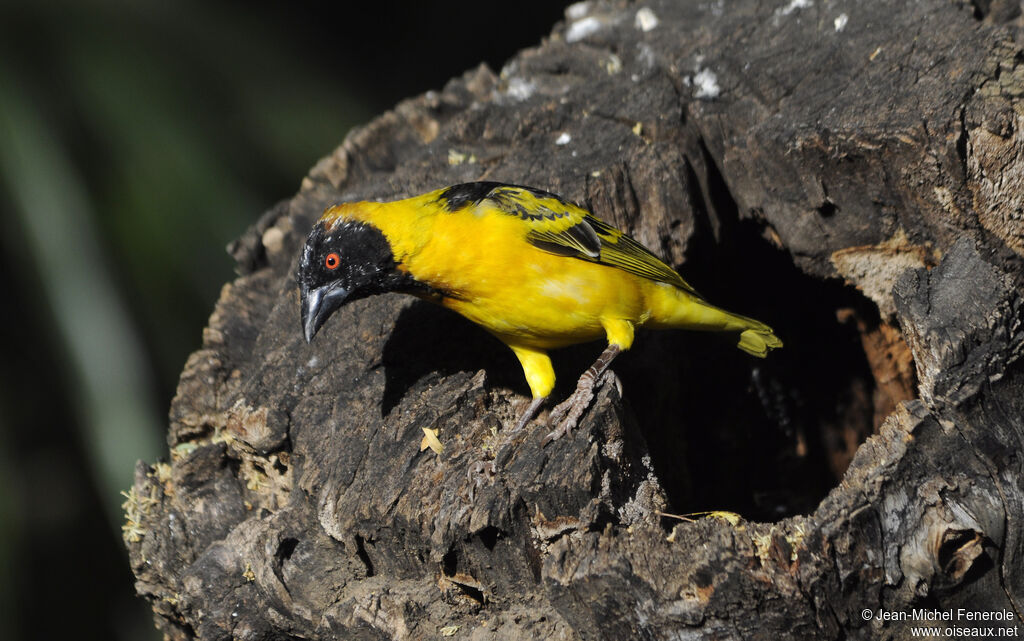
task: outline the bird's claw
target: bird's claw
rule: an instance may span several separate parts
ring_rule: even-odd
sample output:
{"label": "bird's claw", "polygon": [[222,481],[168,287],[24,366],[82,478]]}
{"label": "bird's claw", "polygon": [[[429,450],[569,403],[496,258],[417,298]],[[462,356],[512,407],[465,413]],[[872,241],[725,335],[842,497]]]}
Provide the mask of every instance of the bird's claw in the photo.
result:
{"label": "bird's claw", "polygon": [[547,399],[547,397],[534,397],[529,405],[517,422],[511,429],[506,431],[505,438],[508,438],[522,430],[536,415],[540,407]]}
{"label": "bird's claw", "polygon": [[576,392],[565,401],[552,410],[549,419],[549,425],[555,425],[555,429],[548,433],[542,441],[542,447],[553,441],[569,434],[576,426],[583,413],[593,400],[593,390],[589,388],[578,388]]}
{"label": "bird's claw", "polygon": [[[593,400],[596,385],[592,377],[582,376],[576,390],[571,396],[553,409],[549,416],[549,425],[555,425],[555,429],[548,433],[542,441],[542,447],[569,434],[577,425],[584,412],[589,408]],[[612,382],[619,385],[617,376],[610,370],[606,370],[600,377],[600,384]]]}

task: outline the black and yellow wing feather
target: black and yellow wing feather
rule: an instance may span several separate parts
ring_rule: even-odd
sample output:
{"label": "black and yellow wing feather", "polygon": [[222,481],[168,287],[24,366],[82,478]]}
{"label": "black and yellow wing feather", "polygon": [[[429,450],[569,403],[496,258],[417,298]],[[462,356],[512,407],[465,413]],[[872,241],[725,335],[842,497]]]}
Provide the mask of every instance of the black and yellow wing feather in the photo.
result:
{"label": "black and yellow wing feather", "polygon": [[548,192],[531,188],[492,182],[477,182],[449,187],[440,193],[440,199],[448,211],[456,211],[471,205],[490,206],[502,213],[520,218],[525,224],[527,241],[539,249],[553,254],[576,258],[614,267],[654,281],[668,283],[700,298],[699,294],[676,272],[634,239],[601,220],[589,212]]}

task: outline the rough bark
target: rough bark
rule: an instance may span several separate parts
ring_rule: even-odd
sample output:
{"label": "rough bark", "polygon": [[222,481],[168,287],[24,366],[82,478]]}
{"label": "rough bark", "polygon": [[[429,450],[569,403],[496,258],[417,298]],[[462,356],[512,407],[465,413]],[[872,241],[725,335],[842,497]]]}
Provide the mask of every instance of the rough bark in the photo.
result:
{"label": "rough bark", "polygon": [[[577,4],[544,44],[519,54],[497,75],[483,66],[426,95],[404,102],[352,134],[312,170],[295,197],[271,210],[231,248],[243,275],[225,287],[198,350],[186,364],[170,414],[170,463],[139,464],[129,504],[126,537],[139,592],[151,602],[168,639],[671,638],[909,638],[909,623],[864,620],[861,612],[1006,611],[1014,619],[982,626],[1020,626],[1024,602],[1024,345],[1022,181],[1024,65],[1013,39],[1012,3],[881,0],[859,3],[734,1]],[[714,336],[648,332],[615,366],[623,386],[605,384],[575,434],[542,448],[543,430],[525,431],[506,444],[500,435],[528,399],[518,366],[502,344],[446,311],[396,294],[360,301],[337,313],[310,347],[303,342],[293,275],[299,246],[323,207],[341,201],[402,196],[477,178],[540,186],[582,203],[661,254],[713,301],[772,323],[787,345],[764,362],[754,361]],[[591,345],[557,354],[562,395],[601,346]],[[677,520],[663,513],[734,509],[747,517]],[[424,427],[438,429],[444,453],[419,449]],[[474,474],[475,462],[494,459],[496,475]]]}

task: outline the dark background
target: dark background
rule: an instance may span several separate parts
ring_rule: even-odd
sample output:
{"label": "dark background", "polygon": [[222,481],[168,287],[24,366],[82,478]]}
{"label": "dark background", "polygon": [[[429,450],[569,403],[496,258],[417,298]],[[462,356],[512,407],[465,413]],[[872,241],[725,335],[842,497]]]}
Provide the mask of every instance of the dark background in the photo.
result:
{"label": "dark background", "polygon": [[121,536],[121,491],[130,485],[135,460],[165,458],[166,411],[187,354],[200,346],[201,332],[220,289],[234,274],[224,247],[276,201],[292,196],[309,167],[339,144],[347,131],[404,98],[442,87],[448,79],[484,61],[497,71],[516,50],[536,43],[551,30],[568,1],[528,0],[497,13],[476,2],[423,3],[373,2],[354,7],[336,3],[86,1],[41,3],[0,1],[0,291],[4,342],[0,386],[0,639],[156,639],[147,605],[135,597]]}

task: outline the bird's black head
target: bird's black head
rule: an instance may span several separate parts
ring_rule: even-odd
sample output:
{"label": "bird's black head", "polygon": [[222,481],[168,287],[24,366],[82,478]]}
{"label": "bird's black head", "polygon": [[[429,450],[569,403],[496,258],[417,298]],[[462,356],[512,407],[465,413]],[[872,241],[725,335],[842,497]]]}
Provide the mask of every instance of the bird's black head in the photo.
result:
{"label": "bird's black head", "polygon": [[390,244],[382,233],[372,225],[355,221],[327,221],[321,220],[314,227],[308,237],[299,262],[297,277],[300,291],[302,324],[305,338],[309,342],[331,314],[347,302],[375,294],[399,289],[408,276],[398,270]]}

